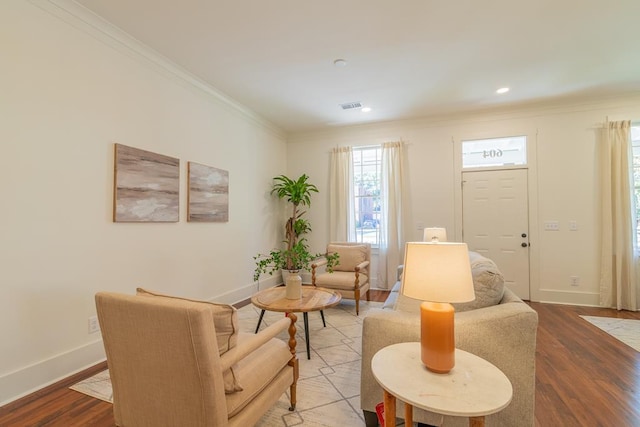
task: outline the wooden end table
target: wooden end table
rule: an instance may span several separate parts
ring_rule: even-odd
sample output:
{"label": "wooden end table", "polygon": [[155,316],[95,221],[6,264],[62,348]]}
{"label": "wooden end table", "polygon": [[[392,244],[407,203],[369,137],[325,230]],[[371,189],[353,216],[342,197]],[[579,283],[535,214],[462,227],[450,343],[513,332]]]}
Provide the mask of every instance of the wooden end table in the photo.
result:
{"label": "wooden end table", "polygon": [[332,290],[313,286],[302,286],[302,298],[293,300],[285,298],[286,286],[280,286],[267,289],[254,294],[251,298],[252,305],[262,309],[258,326],[258,328],[264,314],[265,310],[277,312],[291,313],[302,312],[304,321],[306,345],[308,359],[310,359],[310,349],[308,319],[308,312],[313,311],[317,311],[332,307],[338,304],[342,298],[341,294]]}
{"label": "wooden end table", "polygon": [[395,427],[396,405],[396,397],[405,403],[405,425],[410,426],[413,421],[413,406],[442,415],[469,417],[469,426],[474,427],[484,427],[484,417],[504,409],[511,402],[513,391],[512,386],[506,375],[491,363],[477,356],[456,348],[454,368],[448,374],[438,374],[430,371],[422,364],[420,354],[420,343],[411,342],[391,345],[378,351],[372,359],[371,365],[374,377],[384,390],[385,427]]}

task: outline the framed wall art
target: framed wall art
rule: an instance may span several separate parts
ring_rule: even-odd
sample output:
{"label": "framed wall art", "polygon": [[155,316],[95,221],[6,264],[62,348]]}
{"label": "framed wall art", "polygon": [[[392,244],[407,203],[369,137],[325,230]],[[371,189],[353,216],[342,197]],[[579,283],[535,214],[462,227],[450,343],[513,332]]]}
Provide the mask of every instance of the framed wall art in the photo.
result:
{"label": "framed wall art", "polygon": [[229,214],[229,175],[228,171],[192,162],[188,162],[188,208],[187,217],[189,222],[228,222]]}
{"label": "framed wall art", "polygon": [[179,222],[179,169],[180,163],[179,159],[115,143],[114,186],[114,222]]}

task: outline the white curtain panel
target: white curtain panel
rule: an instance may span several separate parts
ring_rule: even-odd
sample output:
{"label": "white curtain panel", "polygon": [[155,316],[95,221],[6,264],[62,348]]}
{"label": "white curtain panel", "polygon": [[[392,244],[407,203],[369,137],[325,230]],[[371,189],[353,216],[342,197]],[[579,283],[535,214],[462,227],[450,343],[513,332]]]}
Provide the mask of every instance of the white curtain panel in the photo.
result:
{"label": "white curtain panel", "polygon": [[636,231],[633,213],[631,164],[632,160],[630,131],[631,121],[607,122],[602,131],[600,150],[601,169],[602,215],[601,233],[602,241],[600,292],[600,305],[617,309],[636,310],[637,306],[636,299],[637,288],[636,284],[634,247]]}
{"label": "white curtain panel", "polygon": [[353,204],[353,156],[351,147],[337,147],[332,150],[330,166],[330,178],[329,223],[330,241],[355,241],[355,210]]}
{"label": "white curtain panel", "polygon": [[403,149],[403,142],[389,142],[382,145],[381,205],[380,238],[378,257],[377,287],[383,289],[390,289],[396,280],[396,270],[398,265],[402,263],[403,239],[404,214],[406,210],[405,195],[407,185],[404,168]]}

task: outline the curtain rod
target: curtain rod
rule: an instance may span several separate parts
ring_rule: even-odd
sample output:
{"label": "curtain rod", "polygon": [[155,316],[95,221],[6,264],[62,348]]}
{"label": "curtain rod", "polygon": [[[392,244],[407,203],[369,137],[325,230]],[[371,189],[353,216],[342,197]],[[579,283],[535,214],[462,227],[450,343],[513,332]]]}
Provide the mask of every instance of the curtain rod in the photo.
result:
{"label": "curtain rod", "polygon": [[[354,146],[346,145],[340,146],[342,145],[337,145],[333,148],[351,148],[352,150],[365,149],[370,149],[380,147],[386,142],[382,142],[384,143],[366,145]],[[409,142],[402,140],[396,141],[385,141],[388,142],[399,142],[404,146],[410,146],[414,144]]]}

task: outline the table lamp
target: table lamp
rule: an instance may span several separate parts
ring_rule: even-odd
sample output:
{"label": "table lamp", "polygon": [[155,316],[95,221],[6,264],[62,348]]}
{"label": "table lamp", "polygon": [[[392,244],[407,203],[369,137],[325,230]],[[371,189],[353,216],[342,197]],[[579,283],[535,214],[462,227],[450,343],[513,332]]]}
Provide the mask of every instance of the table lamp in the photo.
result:
{"label": "table lamp", "polygon": [[432,372],[441,373],[448,373],[455,366],[454,307],[449,303],[472,301],[475,297],[467,245],[463,243],[445,242],[407,242],[405,248],[404,270],[402,278],[401,293],[405,296],[423,301],[420,307],[421,325],[421,358],[424,365]]}
{"label": "table lamp", "polygon": [[446,242],[447,238],[446,229],[438,227],[429,227],[425,228],[424,227],[423,241],[428,242],[433,241]]}

